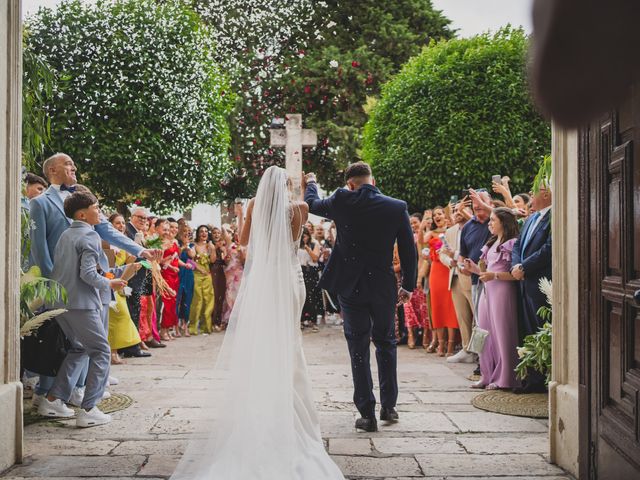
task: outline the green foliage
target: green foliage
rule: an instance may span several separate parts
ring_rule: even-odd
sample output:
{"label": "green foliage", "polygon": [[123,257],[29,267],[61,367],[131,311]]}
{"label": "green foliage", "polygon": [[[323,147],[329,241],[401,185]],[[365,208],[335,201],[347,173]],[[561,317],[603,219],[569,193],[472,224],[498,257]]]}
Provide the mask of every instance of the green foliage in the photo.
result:
{"label": "green foliage", "polygon": [[552,158],[550,155],[546,155],[543,159],[541,163],[537,174],[534,180],[532,189],[534,193],[538,193],[542,187],[548,188],[551,184],[552,172]]}
{"label": "green foliage", "polygon": [[[517,349],[520,361],[516,368],[516,373],[518,378],[523,379],[527,377],[529,368],[546,375],[546,384],[548,384],[551,378],[552,356],[552,324],[546,321],[544,325],[537,333],[525,337],[523,346]],[[547,307],[541,307],[546,309],[550,311]]]}
{"label": "green foliage", "polygon": [[58,81],[62,81],[44,58],[33,50],[26,41],[28,35],[26,29],[23,36],[23,78],[22,101],[22,163],[30,171],[37,172],[41,170],[36,161],[38,157],[42,156],[51,138],[51,121],[46,109],[47,102],[51,101],[54,86]]}
{"label": "green foliage", "polygon": [[282,117],[289,113],[302,113],[305,126],[313,128],[318,132],[319,146],[304,152],[304,169],[317,172],[324,186],[332,188],[342,184],[341,170],[349,163],[359,159],[362,127],[368,118],[364,108],[368,98],[379,94],[381,85],[405,62],[432,39],[452,38],[453,33],[449,28],[449,20],[433,7],[431,0],[398,0],[390,3],[373,0],[295,0],[289,2],[266,3],[255,0],[190,0],[207,21],[222,31],[235,33],[234,38],[227,43],[229,60],[221,59],[225,64],[236,65],[234,83],[241,92],[234,115],[232,150],[238,168],[225,182],[225,197],[252,196],[262,171],[271,165],[284,163],[284,150],[269,148],[268,127],[273,117]]}
{"label": "green foliage", "polygon": [[228,167],[229,126],[227,118],[234,101],[227,80],[214,60],[215,50],[210,31],[195,13],[176,0],[158,4],[152,0],[99,1],[95,3],[65,0],[54,10],[42,9],[27,22],[31,35],[27,38],[29,48],[42,57],[60,74],[69,78],[63,90],[58,83],[53,87],[53,98],[48,105],[52,137],[50,151],[65,151],[78,163],[81,180],[104,198],[104,203],[126,205],[136,201],[161,211],[187,207],[197,202],[214,199],[220,190],[219,182]]}
{"label": "green foliage", "polygon": [[540,158],[550,149],[550,127],[535,110],[531,102],[525,76],[525,65],[528,39],[522,30],[507,27],[494,34],[486,34],[471,38],[434,42],[406,64],[402,71],[383,87],[381,98],[373,110],[364,131],[363,158],[371,163],[379,185],[385,193],[405,199],[415,210],[445,203],[450,196],[468,187],[490,187],[492,175],[509,175],[514,192],[529,190]]}
{"label": "green foliage", "polygon": [[35,312],[45,305],[49,305],[60,301],[67,302],[67,295],[66,291],[62,285],[55,281],[42,277],[39,268],[34,266],[26,272],[21,273],[20,288],[20,322],[21,328],[28,321],[34,318]]}

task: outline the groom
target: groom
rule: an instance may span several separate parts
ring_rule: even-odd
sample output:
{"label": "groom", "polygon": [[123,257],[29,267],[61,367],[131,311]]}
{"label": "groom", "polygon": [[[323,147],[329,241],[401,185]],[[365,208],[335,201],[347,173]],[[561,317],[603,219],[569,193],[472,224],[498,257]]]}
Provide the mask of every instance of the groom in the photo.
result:
{"label": "groom", "polygon": [[[354,402],[362,417],[355,422],[356,429],[371,432],[377,431],[375,412],[376,399],[373,394],[373,383],[370,368],[370,340],[375,343],[381,401],[380,420],[390,422],[398,421],[398,414],[395,409],[398,394],[395,325],[395,311],[398,300],[407,301],[416,281],[417,256],[406,203],[384,195],[376,188],[370,167],[366,163],[358,162],[349,166],[345,171],[346,188],[340,188],[330,197],[323,200],[319,198],[315,175],[311,173],[304,176],[305,200],[313,214],[333,220],[337,227],[337,240],[320,282],[320,287],[338,296],[344,319],[344,332],[350,353],[354,388]],[[397,241],[402,271],[402,288],[398,291],[392,265],[394,245]]]}

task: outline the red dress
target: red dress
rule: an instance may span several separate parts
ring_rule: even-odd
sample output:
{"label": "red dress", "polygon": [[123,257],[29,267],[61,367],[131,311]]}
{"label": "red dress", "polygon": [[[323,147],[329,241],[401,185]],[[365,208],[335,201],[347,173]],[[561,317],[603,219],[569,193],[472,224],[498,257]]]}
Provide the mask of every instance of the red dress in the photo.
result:
{"label": "red dress", "polygon": [[431,304],[431,319],[433,328],[459,328],[457,317],[452,299],[452,295],[449,289],[449,277],[450,271],[448,267],[441,263],[439,256],[436,252],[442,245],[442,241],[437,237],[432,237],[428,242],[430,251],[431,265],[429,280]]}
{"label": "red dress", "polygon": [[[161,324],[162,328],[170,328],[178,325],[176,296],[175,294],[171,296],[163,296],[162,299],[163,305],[162,320]],[[179,272],[168,268],[166,268],[162,270],[162,276],[170,288],[176,292],[179,290]],[[177,244],[174,242],[169,249],[164,250],[163,258],[169,257],[173,257],[169,264],[179,270],[179,260],[180,250]]]}

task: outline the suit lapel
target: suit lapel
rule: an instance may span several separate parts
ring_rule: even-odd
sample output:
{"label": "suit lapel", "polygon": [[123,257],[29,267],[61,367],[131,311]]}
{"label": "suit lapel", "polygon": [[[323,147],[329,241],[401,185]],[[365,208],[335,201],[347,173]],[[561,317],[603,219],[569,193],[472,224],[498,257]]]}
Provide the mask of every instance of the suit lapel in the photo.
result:
{"label": "suit lapel", "polygon": [[61,198],[55,188],[50,186],[45,193],[46,196],[55,206],[58,209],[65,219],[67,219],[68,223],[71,224],[72,220],[67,218],[64,211],[64,206]]}
{"label": "suit lapel", "polygon": [[[549,212],[543,219],[539,222],[536,230],[532,232],[530,237],[526,245],[525,244],[525,249],[523,253],[525,257],[528,257],[527,253],[531,248],[537,242],[537,238],[541,232],[545,232],[549,224],[550,218],[551,213]],[[530,223],[529,228],[534,228]]]}

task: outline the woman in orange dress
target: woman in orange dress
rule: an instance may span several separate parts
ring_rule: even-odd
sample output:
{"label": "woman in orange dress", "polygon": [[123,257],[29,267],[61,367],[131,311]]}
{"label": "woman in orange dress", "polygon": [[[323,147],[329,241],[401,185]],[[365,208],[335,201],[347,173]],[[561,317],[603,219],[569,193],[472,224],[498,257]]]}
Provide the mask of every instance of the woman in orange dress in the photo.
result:
{"label": "woman in orange dress", "polygon": [[[447,220],[443,207],[437,207],[433,209],[434,229],[424,236],[430,250],[431,268],[429,278],[431,305],[431,316],[432,326],[436,333],[437,339],[437,352],[440,357],[445,356],[445,342],[447,346],[446,356],[454,354],[456,331],[459,327],[449,285],[450,269],[440,261],[438,251],[443,245],[443,235],[446,230]],[[433,352],[434,345],[427,350]]]}

